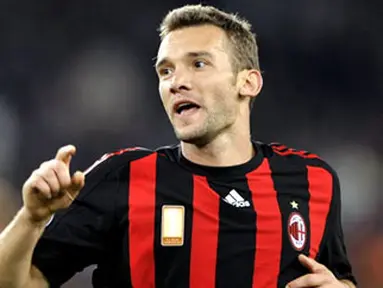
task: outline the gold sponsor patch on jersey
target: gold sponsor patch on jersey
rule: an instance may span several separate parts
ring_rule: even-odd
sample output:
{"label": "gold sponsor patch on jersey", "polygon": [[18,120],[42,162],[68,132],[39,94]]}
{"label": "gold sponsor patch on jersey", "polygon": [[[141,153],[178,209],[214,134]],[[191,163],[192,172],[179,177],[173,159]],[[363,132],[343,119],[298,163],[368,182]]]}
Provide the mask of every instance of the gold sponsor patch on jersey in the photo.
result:
{"label": "gold sponsor patch on jersey", "polygon": [[161,234],[161,246],[182,246],[184,242],[184,236],[185,214],[185,210],[184,206],[178,205],[162,205]]}

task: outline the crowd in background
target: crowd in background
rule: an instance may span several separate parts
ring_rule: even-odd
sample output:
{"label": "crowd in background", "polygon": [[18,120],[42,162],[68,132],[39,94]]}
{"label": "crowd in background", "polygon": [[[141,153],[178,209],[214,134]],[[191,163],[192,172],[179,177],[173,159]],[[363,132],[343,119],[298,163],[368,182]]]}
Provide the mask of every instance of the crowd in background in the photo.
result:
{"label": "crowd in background", "polygon": [[[162,108],[158,92],[156,75],[153,66],[159,42],[157,28],[162,18],[169,10],[184,4],[200,2],[169,0],[158,1],[96,0],[92,1],[64,0],[53,1],[3,0],[0,6],[0,230],[8,223],[21,204],[21,187],[32,171],[42,162],[54,156],[57,148],[68,143],[75,144],[79,151],[73,161],[73,169],[85,169],[103,154],[123,147],[140,146],[152,148],[176,142],[172,129]],[[244,16],[252,23],[259,44],[260,60],[264,78],[264,89],[256,101],[252,114],[253,138],[265,142],[280,142],[295,148],[309,150],[321,156],[338,172],[342,189],[342,217],[348,250],[361,288],[383,288],[383,274],[380,269],[383,258],[383,198],[381,192],[383,184],[383,74],[382,1],[332,0],[298,0],[292,1],[270,0],[222,0],[203,2]],[[90,287],[90,269],[65,285],[69,288]]]}

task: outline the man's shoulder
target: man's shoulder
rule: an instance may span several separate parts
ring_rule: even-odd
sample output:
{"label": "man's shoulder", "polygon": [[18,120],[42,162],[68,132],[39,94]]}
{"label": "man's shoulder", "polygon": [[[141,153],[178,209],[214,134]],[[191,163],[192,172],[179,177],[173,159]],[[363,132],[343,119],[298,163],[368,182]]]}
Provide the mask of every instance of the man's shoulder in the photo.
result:
{"label": "man's shoulder", "polygon": [[130,165],[131,162],[139,160],[152,155],[157,154],[162,155],[171,160],[176,158],[178,154],[178,148],[177,144],[172,146],[164,146],[153,149],[142,147],[132,147],[120,149],[115,151],[106,153],[103,155],[84,171],[85,175],[92,174],[99,171],[106,172],[114,171]]}
{"label": "man's shoulder", "polygon": [[262,151],[266,158],[268,158],[272,161],[274,159],[279,159],[285,163],[291,163],[289,164],[299,163],[308,166],[315,167],[319,167],[326,170],[332,174],[336,176],[336,173],[329,163],[318,154],[311,151],[292,147],[278,142],[273,142],[266,144],[261,142],[257,142]]}
{"label": "man's shoulder", "polygon": [[155,151],[147,148],[141,147],[128,147],[130,148],[125,148],[106,153],[99,158],[91,165],[84,171],[85,175],[94,174],[94,173],[104,171],[104,172],[111,171],[118,169],[122,167],[127,166],[133,161],[147,156],[151,154],[155,153]]}

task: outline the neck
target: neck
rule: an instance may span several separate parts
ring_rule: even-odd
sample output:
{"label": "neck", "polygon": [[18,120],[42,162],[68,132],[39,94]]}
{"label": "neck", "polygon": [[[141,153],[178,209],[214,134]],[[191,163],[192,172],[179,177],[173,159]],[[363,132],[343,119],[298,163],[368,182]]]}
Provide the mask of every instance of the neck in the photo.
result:
{"label": "neck", "polygon": [[240,165],[249,161],[255,154],[255,152],[251,140],[249,130],[247,133],[239,134],[235,132],[220,134],[207,144],[201,147],[190,143],[181,142],[181,150],[185,158],[194,163],[206,166],[215,166],[220,167]]}

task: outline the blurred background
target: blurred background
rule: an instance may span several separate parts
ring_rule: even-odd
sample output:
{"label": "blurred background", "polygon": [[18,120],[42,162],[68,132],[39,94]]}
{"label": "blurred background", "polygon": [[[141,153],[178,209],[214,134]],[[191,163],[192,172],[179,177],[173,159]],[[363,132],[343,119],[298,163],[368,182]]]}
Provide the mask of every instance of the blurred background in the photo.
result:
{"label": "blurred background", "polygon": [[[157,88],[157,80],[153,65],[159,43],[157,28],[162,18],[169,10],[185,4],[200,3],[195,1],[161,0],[132,1],[126,0],[94,1],[64,0],[0,0],[0,230],[8,223],[21,204],[20,193],[23,182],[40,163],[54,156],[57,148],[70,142],[78,147],[78,153],[73,162],[73,169],[84,169],[103,154],[123,147],[144,146],[151,148],[176,142],[170,125],[162,108]],[[383,288],[383,275],[381,271],[383,256],[383,197],[380,190],[383,185],[383,43],[383,1],[333,0],[296,0],[292,1],[272,0],[202,1],[230,12],[237,12],[251,21],[258,38],[261,65],[264,75],[264,90],[258,98],[253,111],[252,121],[254,138],[264,142],[279,142],[319,154],[337,170],[342,185],[343,223],[350,257],[361,288]],[[70,282],[64,287],[90,287],[90,268]]]}

